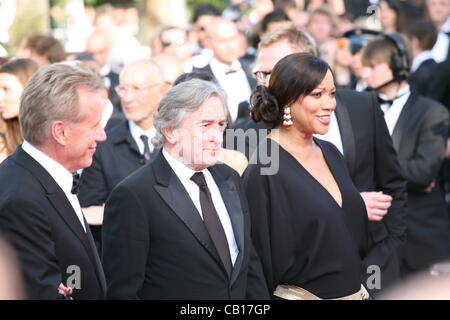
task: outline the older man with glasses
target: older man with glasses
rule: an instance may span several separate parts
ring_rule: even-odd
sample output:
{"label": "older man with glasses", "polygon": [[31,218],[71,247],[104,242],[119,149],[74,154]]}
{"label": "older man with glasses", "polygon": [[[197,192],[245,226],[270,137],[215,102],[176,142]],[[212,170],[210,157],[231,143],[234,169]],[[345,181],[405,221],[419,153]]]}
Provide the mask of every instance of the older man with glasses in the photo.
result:
{"label": "older man with glasses", "polygon": [[121,100],[123,112],[126,118],[107,131],[108,140],[98,145],[94,158],[92,166],[83,171],[79,196],[80,202],[87,219],[93,230],[94,237],[99,248],[101,236],[100,228],[103,220],[103,206],[112,189],[122,180],[137,169],[148,163],[153,156],[154,148],[150,142],[156,132],[153,126],[153,116],[160,100],[169,87],[164,80],[161,70],[152,60],[138,60],[125,67],[120,76],[120,84],[115,89]]}

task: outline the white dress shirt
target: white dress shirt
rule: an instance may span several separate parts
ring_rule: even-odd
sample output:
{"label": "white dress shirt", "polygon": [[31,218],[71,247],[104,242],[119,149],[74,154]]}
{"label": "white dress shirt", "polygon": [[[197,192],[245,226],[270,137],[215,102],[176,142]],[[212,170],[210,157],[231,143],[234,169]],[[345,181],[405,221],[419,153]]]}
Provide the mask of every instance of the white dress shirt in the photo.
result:
{"label": "white dress shirt", "polygon": [[238,108],[240,102],[249,101],[251,93],[251,89],[247,79],[247,77],[239,61],[237,59],[232,63],[231,70],[235,70],[235,72],[228,73],[230,70],[229,66],[225,65],[213,58],[210,63],[211,70],[222,88],[224,89],[227,94],[228,100],[228,106],[231,118],[233,122],[236,120],[238,113]]}
{"label": "white dress shirt", "polygon": [[142,155],[144,152],[144,143],[140,137],[145,134],[149,139],[149,144],[150,152],[153,152],[154,148],[153,143],[152,145],[151,140],[156,134],[156,130],[153,125],[149,130],[145,131],[134,122],[130,120],[128,121],[129,125],[130,132],[137,145],[140,152]]}
{"label": "white dress shirt", "polygon": [[432,49],[433,56],[435,61],[438,63],[440,63],[446,60],[447,58],[450,42],[449,36],[445,33],[450,32],[450,16],[439,31],[437,39]]}
{"label": "white dress shirt", "polygon": [[340,152],[344,155],[343,144],[341,136],[340,130],[335,113],[334,111],[331,115],[331,121],[329,127],[329,131],[324,135],[317,134],[313,135],[320,139],[327,141],[335,145]]}
{"label": "white dress shirt", "polygon": [[[389,131],[391,137],[395,128],[395,127],[403,108],[407,101],[411,93],[410,90],[410,86],[406,84],[406,86],[399,90],[396,95],[391,106],[388,104],[381,104],[380,106],[384,114],[385,121]],[[380,97],[387,100],[386,96],[382,94],[379,94]]]}
{"label": "white dress shirt", "polygon": [[411,72],[415,72],[421,65],[421,64],[427,60],[432,59],[434,60],[433,54],[431,50],[427,50],[422,52],[415,57],[414,57],[411,68]]}
{"label": "white dress shirt", "polygon": [[[208,169],[205,169],[201,171],[204,175],[208,188],[210,191],[214,206],[224,229],[228,244],[233,267],[239,252],[239,250],[236,243],[230,218],[222,198],[218,187]],[[163,155],[179,179],[186,190],[203,220],[203,216],[200,201],[200,190],[197,184],[190,179],[197,172],[189,168],[171,155],[164,149],[162,150]]]}
{"label": "white dress shirt", "polygon": [[77,196],[71,192],[73,183],[73,178],[71,173],[65,169],[62,165],[51,158],[28,142],[24,141],[22,145],[22,149],[41,165],[51,176],[58,185],[63,191],[74,210],[85,232],[86,232],[86,227],[84,223],[84,217]]}

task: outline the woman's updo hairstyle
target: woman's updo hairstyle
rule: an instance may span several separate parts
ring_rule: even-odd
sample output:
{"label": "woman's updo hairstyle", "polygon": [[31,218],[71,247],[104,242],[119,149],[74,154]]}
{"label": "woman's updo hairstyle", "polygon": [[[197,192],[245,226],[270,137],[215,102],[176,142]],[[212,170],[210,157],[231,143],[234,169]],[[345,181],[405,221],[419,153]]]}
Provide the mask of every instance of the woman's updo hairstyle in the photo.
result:
{"label": "woman's updo hairstyle", "polygon": [[301,97],[308,95],[321,83],[330,67],[325,61],[310,54],[304,53],[294,53],[283,58],[276,64],[271,73],[270,80],[268,88],[260,85],[255,88],[250,98],[251,110],[251,114],[254,121],[263,123],[274,128],[282,124],[283,118],[284,108],[295,102]]}

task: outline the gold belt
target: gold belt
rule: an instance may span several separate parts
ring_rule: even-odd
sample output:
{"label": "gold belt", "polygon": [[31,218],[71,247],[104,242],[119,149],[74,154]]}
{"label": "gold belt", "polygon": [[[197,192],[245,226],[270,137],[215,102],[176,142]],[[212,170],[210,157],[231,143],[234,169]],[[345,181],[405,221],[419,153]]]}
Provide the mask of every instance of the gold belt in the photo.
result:
{"label": "gold belt", "polygon": [[337,298],[329,299],[323,299],[300,287],[292,285],[278,285],[276,289],[273,294],[278,297],[288,300],[368,300],[369,294],[362,284],[361,289],[357,292],[353,294],[346,296]]}

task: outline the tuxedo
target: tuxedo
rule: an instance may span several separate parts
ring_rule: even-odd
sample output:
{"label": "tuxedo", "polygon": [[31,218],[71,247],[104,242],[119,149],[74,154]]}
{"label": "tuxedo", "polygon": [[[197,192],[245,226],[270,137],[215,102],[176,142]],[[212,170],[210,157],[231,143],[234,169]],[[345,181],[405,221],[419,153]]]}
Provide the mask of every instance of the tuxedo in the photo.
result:
{"label": "tuxedo", "polygon": [[431,91],[432,93],[433,88],[430,84],[432,79],[432,77],[435,73],[436,68],[438,64],[432,59],[428,59],[423,62],[417,70],[410,75],[408,82],[411,86],[418,94],[426,96],[431,96]]}
{"label": "tuxedo", "polygon": [[[369,191],[381,191],[393,198],[391,206],[381,221],[369,221],[369,252],[363,261],[362,270],[364,280],[373,275],[367,272],[369,266],[374,265],[379,266],[381,271],[381,289],[384,289],[398,280],[400,276],[400,257],[405,242],[407,213],[406,208],[407,195],[406,190],[406,183],[402,175],[395,151],[380,108],[375,95],[366,92],[360,93],[348,90],[342,90],[337,92],[336,99],[337,103],[336,114],[343,144],[344,155],[351,178],[356,187],[360,192]],[[370,291],[376,295],[377,291]]]}
{"label": "tuxedo", "polygon": [[102,268],[89,227],[85,232],[72,206],[63,191],[48,172],[31,156],[19,147],[14,154],[0,165],[0,180],[4,182],[0,190],[0,230],[5,237],[16,249],[23,274],[27,297],[31,299],[55,299],[61,297],[56,291],[61,282],[65,285],[78,282],[73,278],[79,270],[79,288],[75,288],[72,295],[73,299],[103,299],[106,294],[106,284]]}
{"label": "tuxedo", "polygon": [[[230,113],[231,119],[233,122],[244,116],[247,110],[243,109],[242,102],[246,103],[249,96],[256,85],[256,80],[252,73],[252,61],[249,59],[240,58],[239,63],[242,71],[236,66],[238,65],[235,60],[234,66],[235,70],[224,72],[229,68],[219,62],[214,60],[209,64],[202,68],[197,68],[192,71],[196,72],[207,73],[214,77],[219,85],[227,92],[228,98],[228,106]],[[237,79],[230,79],[229,77],[232,77],[232,74],[237,74],[237,72],[243,72]],[[228,76],[224,75],[229,74]]]}
{"label": "tuxedo", "polygon": [[252,245],[250,237],[250,225],[247,204],[242,192],[238,174],[228,167],[221,164],[208,168],[219,189],[229,215],[239,253],[229,277],[203,222],[193,202],[160,150],[154,161],[133,173],[119,184],[113,191],[106,204],[103,228],[103,261],[108,285],[107,296],[114,299],[194,299],[198,300],[223,299],[260,299],[269,298],[259,259]]}
{"label": "tuxedo", "polygon": [[430,192],[421,192],[417,189],[428,187],[433,181],[437,182],[438,173],[444,159],[449,123],[448,111],[438,103],[430,99],[417,95],[413,91],[403,108],[392,134],[393,145],[397,152],[403,175],[407,181],[408,191],[408,223],[407,240],[402,265],[406,273],[424,268],[450,256],[450,234],[449,221],[444,202],[440,189],[436,187]]}
{"label": "tuxedo", "polygon": [[[251,59],[247,59],[241,58],[239,61],[246,76],[248,82],[252,91],[256,86],[256,80],[252,72],[252,65],[253,61]],[[209,64],[202,68],[194,68],[193,72],[201,72],[206,73],[212,75],[215,79],[215,76]]]}

